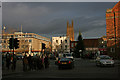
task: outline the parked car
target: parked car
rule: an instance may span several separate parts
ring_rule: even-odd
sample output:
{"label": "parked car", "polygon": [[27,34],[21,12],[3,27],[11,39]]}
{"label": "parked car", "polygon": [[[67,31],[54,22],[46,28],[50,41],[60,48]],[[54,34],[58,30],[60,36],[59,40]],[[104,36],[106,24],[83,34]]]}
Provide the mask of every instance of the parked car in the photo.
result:
{"label": "parked car", "polygon": [[70,69],[74,68],[74,61],[70,59],[66,58],[60,58],[62,59],[58,60],[58,69],[67,68],[72,68]]}
{"label": "parked car", "polygon": [[114,61],[110,56],[106,55],[101,55],[97,57],[96,60],[96,66],[114,66]]}
{"label": "parked car", "polygon": [[57,65],[59,60],[62,58],[63,58],[63,53],[58,53],[56,56],[55,64]]}
{"label": "parked car", "polygon": [[23,57],[22,53],[16,53],[17,58],[18,60],[23,58]]}
{"label": "parked car", "polygon": [[62,55],[66,58],[70,58],[68,59],[74,60],[72,54],[70,53],[65,53]]}

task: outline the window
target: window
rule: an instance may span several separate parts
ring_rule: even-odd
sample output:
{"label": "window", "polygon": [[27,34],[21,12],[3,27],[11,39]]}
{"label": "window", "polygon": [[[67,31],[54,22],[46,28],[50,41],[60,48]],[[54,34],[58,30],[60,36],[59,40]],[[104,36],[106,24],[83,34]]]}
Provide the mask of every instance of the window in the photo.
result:
{"label": "window", "polygon": [[31,37],[32,37],[32,35],[28,35]]}
{"label": "window", "polygon": [[6,40],[4,40],[4,43],[6,43]]}
{"label": "window", "polygon": [[20,46],[23,48],[24,48],[24,45]]}
{"label": "window", "polygon": [[71,43],[71,47],[74,47],[74,43]]}
{"label": "window", "polygon": [[115,52],[115,48],[111,48],[110,52],[111,50],[111,52]]}
{"label": "window", "polygon": [[6,48],[6,45],[4,45],[3,48]]}
{"label": "window", "polygon": [[65,40],[65,43],[67,43],[67,40]]}
{"label": "window", "polygon": [[62,50],[62,45],[61,48]]}
{"label": "window", "polygon": [[77,44],[78,43],[75,43],[75,47]]}
{"label": "window", "polygon": [[58,43],[58,40],[56,40],[56,43]]}
{"label": "window", "polygon": [[65,45],[65,49],[67,50],[67,45]]}
{"label": "window", "polygon": [[25,36],[28,37],[28,35]]}
{"label": "window", "polygon": [[31,38],[29,41],[30,42],[32,42]]}
{"label": "window", "polygon": [[18,37],[18,35],[15,35],[15,37]]}
{"label": "window", "polygon": [[28,42],[28,40],[25,40],[25,42]]}
{"label": "window", "polygon": [[2,43],[2,40],[0,40],[0,43]]}
{"label": "window", "polygon": [[62,39],[61,42],[62,44]]}

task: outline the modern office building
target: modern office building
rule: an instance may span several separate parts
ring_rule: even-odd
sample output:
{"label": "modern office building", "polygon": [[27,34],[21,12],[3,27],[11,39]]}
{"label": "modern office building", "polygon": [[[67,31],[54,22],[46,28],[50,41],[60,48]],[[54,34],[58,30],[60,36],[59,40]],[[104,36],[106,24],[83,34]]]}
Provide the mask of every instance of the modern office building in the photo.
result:
{"label": "modern office building", "polygon": [[50,39],[39,35],[34,33],[26,33],[18,32],[14,32],[14,34],[9,34],[5,33],[7,34],[2,34],[2,38],[1,42],[2,48],[2,52],[11,52],[13,51],[9,49],[9,40],[11,37],[12,36],[14,37],[12,38],[17,38],[19,41],[19,48],[14,50],[14,52],[18,52],[23,53],[25,52],[30,54],[31,53],[41,53],[42,49],[42,43],[44,43],[46,48],[45,51],[47,52],[51,51],[51,46],[50,48],[51,43]]}

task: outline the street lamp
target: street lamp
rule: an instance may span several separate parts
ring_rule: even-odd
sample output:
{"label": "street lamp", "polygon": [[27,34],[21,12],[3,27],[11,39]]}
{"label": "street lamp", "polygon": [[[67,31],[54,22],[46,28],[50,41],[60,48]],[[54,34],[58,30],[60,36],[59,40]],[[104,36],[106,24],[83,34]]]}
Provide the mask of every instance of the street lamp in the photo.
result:
{"label": "street lamp", "polygon": [[116,24],[115,15],[115,11],[114,13],[114,30],[115,34],[114,32],[115,36],[115,54],[117,54],[116,51],[116,46],[117,48],[116,43]]}

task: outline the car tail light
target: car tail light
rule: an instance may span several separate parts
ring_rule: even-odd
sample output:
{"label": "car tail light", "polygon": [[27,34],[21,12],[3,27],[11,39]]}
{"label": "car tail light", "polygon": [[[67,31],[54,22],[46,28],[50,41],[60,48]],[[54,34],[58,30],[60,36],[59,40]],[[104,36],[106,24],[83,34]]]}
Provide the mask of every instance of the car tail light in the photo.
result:
{"label": "car tail light", "polygon": [[70,60],[69,63],[71,63]]}
{"label": "car tail light", "polygon": [[60,61],[57,62],[60,63]]}

